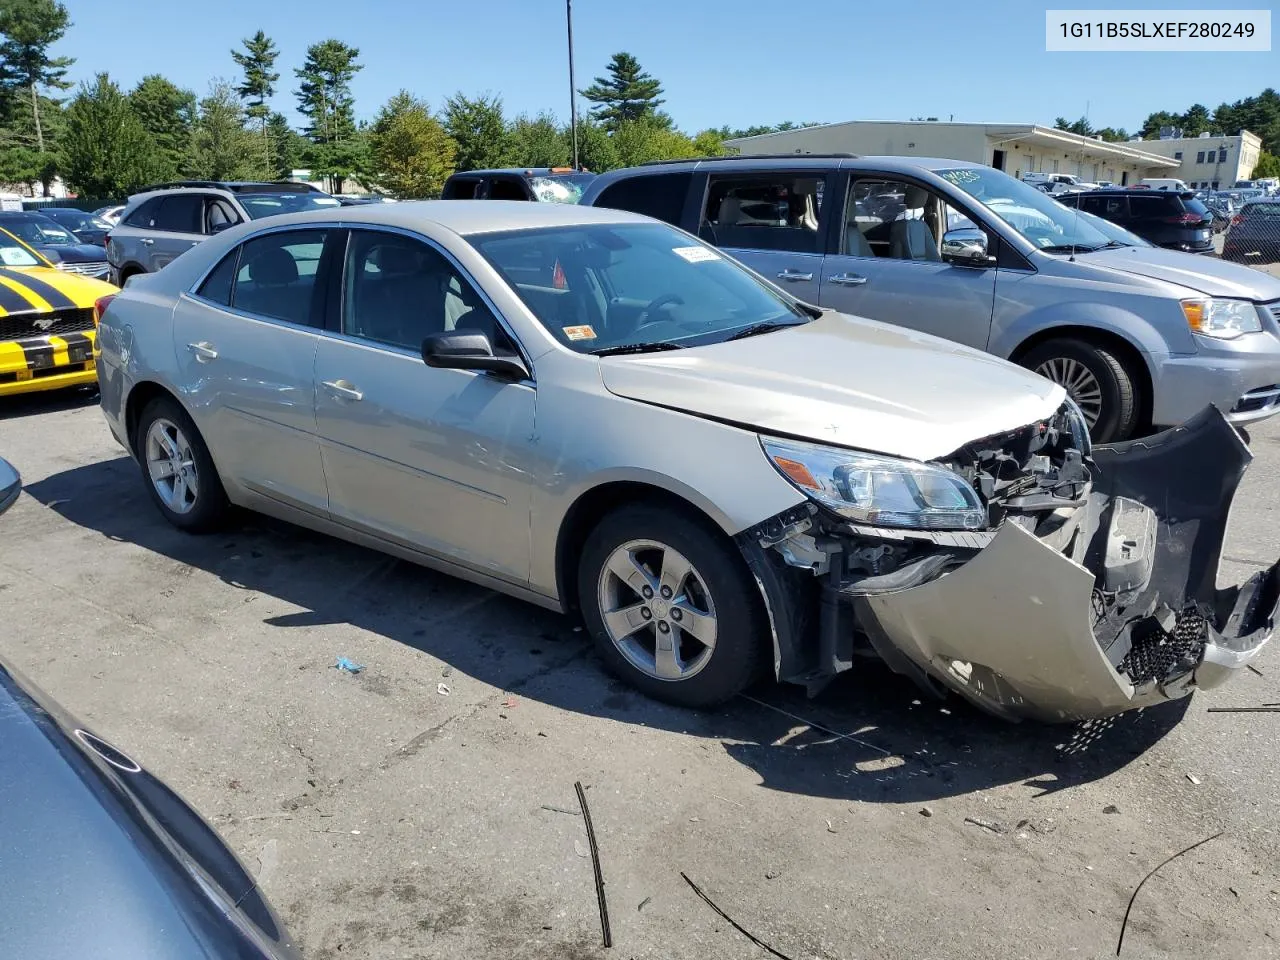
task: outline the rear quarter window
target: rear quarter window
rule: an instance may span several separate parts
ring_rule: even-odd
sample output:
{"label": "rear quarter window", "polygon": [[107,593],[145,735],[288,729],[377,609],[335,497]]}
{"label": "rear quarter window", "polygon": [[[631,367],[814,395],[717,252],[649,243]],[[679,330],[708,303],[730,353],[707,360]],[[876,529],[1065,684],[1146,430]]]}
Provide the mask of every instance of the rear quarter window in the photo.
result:
{"label": "rear quarter window", "polygon": [[1150,219],[1175,215],[1182,212],[1179,198],[1174,194],[1153,193],[1148,195],[1137,195],[1129,197],[1131,216],[1136,219]]}
{"label": "rear quarter window", "polygon": [[692,173],[666,173],[627,177],[619,180],[602,190],[593,205],[647,215],[681,227],[684,208],[692,178]]}
{"label": "rear quarter window", "polygon": [[135,210],[122,220],[125,225],[145,228],[150,226],[163,199],[162,197],[154,197],[140,204]]}

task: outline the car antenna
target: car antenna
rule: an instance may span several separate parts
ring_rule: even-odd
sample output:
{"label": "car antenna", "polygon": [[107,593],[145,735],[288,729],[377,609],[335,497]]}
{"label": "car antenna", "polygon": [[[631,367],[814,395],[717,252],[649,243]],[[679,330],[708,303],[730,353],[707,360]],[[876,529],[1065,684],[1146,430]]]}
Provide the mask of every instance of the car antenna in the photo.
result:
{"label": "car antenna", "polygon": [[[1076,242],[1078,237],[1079,215],[1081,200],[1081,191],[1077,191],[1075,198],[1069,261],[1074,262],[1076,258]],[[1077,171],[1078,175],[1082,175],[1083,167],[1083,151],[1085,134],[1083,132],[1078,134],[1080,138]],[[1086,101],[1083,129],[1089,129],[1088,117],[1090,106],[1090,101]]]}

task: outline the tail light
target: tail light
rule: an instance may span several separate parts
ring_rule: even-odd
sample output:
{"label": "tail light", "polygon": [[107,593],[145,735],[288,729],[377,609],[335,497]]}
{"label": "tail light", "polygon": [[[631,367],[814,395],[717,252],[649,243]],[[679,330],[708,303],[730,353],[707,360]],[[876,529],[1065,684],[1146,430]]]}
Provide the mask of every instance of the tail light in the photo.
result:
{"label": "tail light", "polygon": [[1177,216],[1164,218],[1164,222],[1177,225],[1186,225],[1199,224],[1202,219],[1200,214],[1191,212],[1187,212]]}
{"label": "tail light", "polygon": [[98,326],[105,312],[111,301],[115,298],[116,294],[108,294],[95,299],[93,310],[93,317],[95,328]]}
{"label": "tail light", "polygon": [[1237,225],[1242,222],[1243,217],[1242,214],[1236,214],[1231,218],[1231,222],[1232,226]]}

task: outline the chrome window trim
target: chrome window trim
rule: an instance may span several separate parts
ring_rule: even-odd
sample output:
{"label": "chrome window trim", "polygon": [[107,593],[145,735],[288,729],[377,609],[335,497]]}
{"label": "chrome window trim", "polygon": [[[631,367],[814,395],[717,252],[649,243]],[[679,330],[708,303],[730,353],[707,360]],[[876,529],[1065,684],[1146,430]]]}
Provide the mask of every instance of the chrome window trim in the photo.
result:
{"label": "chrome window trim", "polygon": [[[251,313],[209,300],[196,292],[228,254],[237,253],[248,242],[273,233],[319,230],[365,230],[398,234],[425,244],[440,254],[479,295],[498,323],[516,346],[518,354],[531,374],[526,380],[513,381],[511,385],[536,387],[536,376],[529,351],[487,292],[453,254],[433,239],[415,231],[391,225],[326,220],[302,224],[292,223],[267,226],[243,238],[233,247],[214,259],[213,263],[199,275],[192,285],[178,296],[230,315],[327,337],[367,348],[416,358],[422,363],[421,354],[406,348],[352,336],[345,333]],[[345,250],[342,263],[343,281],[339,296],[344,294],[346,261]],[[339,322],[343,321],[341,301],[339,307]],[[483,375],[485,371],[474,371],[475,375]]]}

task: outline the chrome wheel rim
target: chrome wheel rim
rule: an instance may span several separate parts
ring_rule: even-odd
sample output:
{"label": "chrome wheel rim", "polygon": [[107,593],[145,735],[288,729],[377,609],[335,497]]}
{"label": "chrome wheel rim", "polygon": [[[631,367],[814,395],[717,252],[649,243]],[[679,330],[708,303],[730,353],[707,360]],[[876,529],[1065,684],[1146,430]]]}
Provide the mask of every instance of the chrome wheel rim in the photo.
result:
{"label": "chrome wheel rim", "polygon": [[719,628],[714,604],[703,578],[686,557],[667,545],[651,540],[632,540],[612,551],[598,579],[598,602],[607,635],[615,647],[629,663],[649,677],[674,683],[692,678],[708,665],[715,648]]}
{"label": "chrome wheel rim", "polygon": [[168,419],[158,418],[150,425],[146,437],[145,449],[147,470],[154,489],[167,508],[177,514],[187,514],[194,508],[198,495],[198,474],[191,447],[181,428]]}
{"label": "chrome wheel rim", "polygon": [[1080,408],[1090,428],[1095,426],[1102,412],[1102,390],[1099,381],[1085,365],[1074,359],[1058,357],[1047,360],[1035,369],[1036,373],[1064,387],[1070,397]]}

